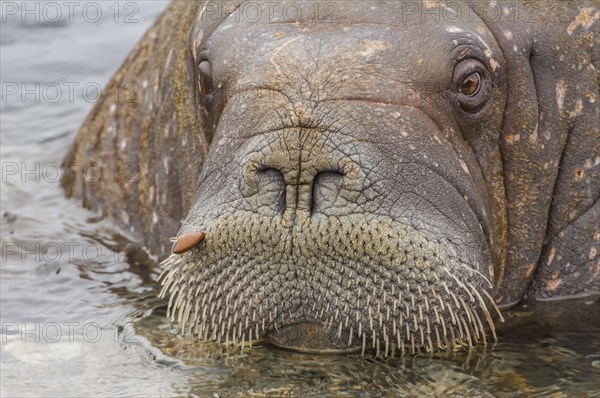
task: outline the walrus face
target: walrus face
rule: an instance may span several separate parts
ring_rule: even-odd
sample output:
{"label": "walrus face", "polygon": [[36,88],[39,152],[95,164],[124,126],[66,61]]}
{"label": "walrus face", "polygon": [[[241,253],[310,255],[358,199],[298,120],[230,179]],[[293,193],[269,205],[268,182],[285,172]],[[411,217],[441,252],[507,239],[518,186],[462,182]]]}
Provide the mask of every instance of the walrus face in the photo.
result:
{"label": "walrus face", "polygon": [[213,138],[193,207],[177,236],[204,231],[202,242],[166,259],[162,295],[170,294],[170,310],[185,329],[211,340],[235,343],[259,340],[298,350],[329,352],[372,348],[389,356],[394,350],[447,348],[487,341],[495,331],[489,309],[495,306],[490,296],[498,254],[492,243],[496,238],[494,190],[484,179],[477,149],[480,141],[499,137],[506,98],[502,56],[494,37],[480,20],[445,23],[391,20],[396,5],[382,3],[382,8],[371,8],[374,3],[339,2],[340,16],[335,22],[287,21],[275,12],[271,21],[259,23],[237,22],[234,11],[210,33],[202,30],[202,14],[195,33],[199,109]]}

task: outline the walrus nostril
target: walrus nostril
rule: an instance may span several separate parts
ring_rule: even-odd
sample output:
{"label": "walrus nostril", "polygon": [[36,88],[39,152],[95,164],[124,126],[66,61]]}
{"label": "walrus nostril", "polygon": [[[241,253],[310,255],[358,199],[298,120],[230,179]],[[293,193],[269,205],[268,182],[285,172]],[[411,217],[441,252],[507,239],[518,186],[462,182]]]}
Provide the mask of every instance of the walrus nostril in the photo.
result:
{"label": "walrus nostril", "polygon": [[269,196],[269,201],[275,201],[269,205],[274,205],[278,213],[282,214],[286,206],[287,197],[286,196],[286,182],[283,173],[279,170],[273,167],[264,166],[259,168],[256,172],[259,182],[260,189],[263,196]]}
{"label": "walrus nostril", "polygon": [[345,176],[344,172],[337,170],[325,170],[317,173],[314,178],[312,184],[310,203],[310,213],[313,214],[327,207],[332,206],[341,188]]}
{"label": "walrus nostril", "polygon": [[177,239],[172,249],[172,254],[182,254],[188,251],[202,241],[205,237],[205,232],[201,231],[186,234],[178,238]]}

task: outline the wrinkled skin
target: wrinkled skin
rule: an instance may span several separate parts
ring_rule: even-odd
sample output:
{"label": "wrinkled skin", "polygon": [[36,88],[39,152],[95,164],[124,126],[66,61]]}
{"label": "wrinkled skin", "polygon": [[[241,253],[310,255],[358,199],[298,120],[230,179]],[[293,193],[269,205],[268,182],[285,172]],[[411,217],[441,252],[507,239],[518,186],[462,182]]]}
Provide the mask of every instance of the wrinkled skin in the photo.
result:
{"label": "wrinkled skin", "polygon": [[221,3],[174,2],[137,47],[114,78],[115,82],[143,81],[139,104],[115,104],[107,97],[85,123],[67,160],[71,163],[129,161],[139,166],[140,179],[92,185],[78,174],[65,186],[69,194],[83,197],[86,204],[122,222],[154,252],[164,257],[169,237],[204,231],[207,238],[185,253],[168,256],[161,281],[172,312],[184,328],[205,338],[234,343],[262,340],[297,350],[332,352],[373,349],[381,355],[485,343],[495,338],[496,304],[509,307],[528,295],[539,300],[597,293],[600,283],[599,244],[600,141],[598,99],[598,6],[565,2],[537,3],[484,4],[339,1],[315,14],[315,3],[294,2],[304,17],[290,18],[290,9],[265,4],[260,21],[247,7],[226,7]]}

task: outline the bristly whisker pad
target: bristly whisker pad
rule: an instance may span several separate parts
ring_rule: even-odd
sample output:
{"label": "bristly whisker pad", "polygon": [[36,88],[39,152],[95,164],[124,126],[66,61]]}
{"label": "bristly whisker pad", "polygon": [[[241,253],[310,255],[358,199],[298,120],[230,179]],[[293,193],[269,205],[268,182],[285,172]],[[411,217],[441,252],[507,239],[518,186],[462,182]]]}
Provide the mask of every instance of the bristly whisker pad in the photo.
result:
{"label": "bristly whisker pad", "polygon": [[[381,223],[348,221],[325,219],[299,230],[283,228],[278,220],[239,216],[222,218],[216,221],[202,246],[180,255],[172,255],[163,261],[164,270],[159,278],[162,285],[160,297],[169,297],[168,316],[179,324],[183,333],[187,332],[203,339],[242,346],[250,342],[288,333],[294,325],[315,325],[319,334],[327,335],[333,346],[352,348],[384,357],[484,345],[496,340],[493,312],[500,314],[489,293],[489,278],[484,275],[485,269],[465,263],[449,255],[443,244],[428,241],[424,235],[407,227]],[[333,229],[340,233],[322,233]],[[260,231],[272,231],[266,236]]]}

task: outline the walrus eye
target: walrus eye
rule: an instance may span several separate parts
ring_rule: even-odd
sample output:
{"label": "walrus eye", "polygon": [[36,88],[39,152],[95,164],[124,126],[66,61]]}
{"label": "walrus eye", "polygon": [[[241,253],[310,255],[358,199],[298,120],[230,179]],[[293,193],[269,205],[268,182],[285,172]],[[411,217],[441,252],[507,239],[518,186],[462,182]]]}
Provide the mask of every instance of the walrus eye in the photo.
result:
{"label": "walrus eye", "polygon": [[472,73],[463,80],[460,88],[460,92],[465,95],[470,96],[475,96],[479,92],[481,84],[481,75],[477,72]]}
{"label": "walrus eye", "polygon": [[209,61],[204,60],[199,63],[199,79],[200,89],[203,94],[209,94],[213,90],[213,86],[212,67]]}
{"label": "walrus eye", "polygon": [[472,58],[461,61],[454,67],[452,91],[454,92],[455,99],[462,110],[469,113],[476,113],[483,109],[490,95],[490,74],[484,65],[479,60]]}

